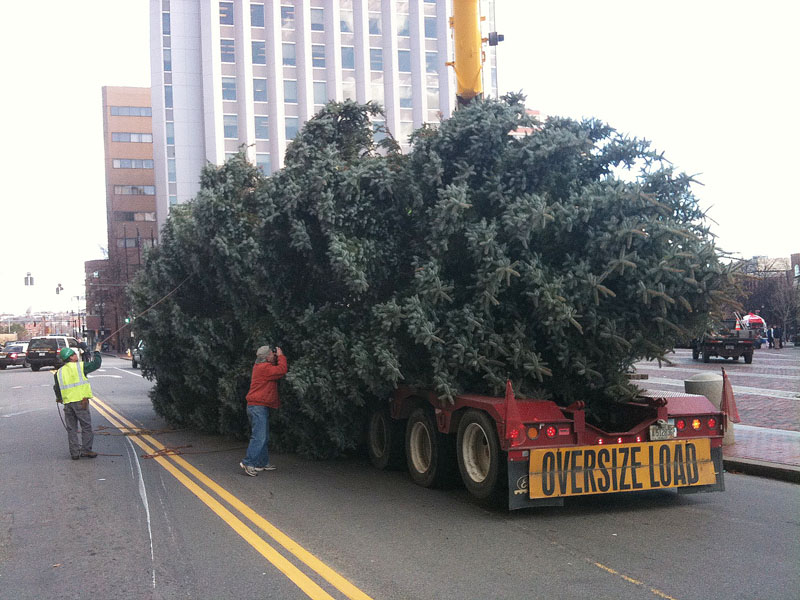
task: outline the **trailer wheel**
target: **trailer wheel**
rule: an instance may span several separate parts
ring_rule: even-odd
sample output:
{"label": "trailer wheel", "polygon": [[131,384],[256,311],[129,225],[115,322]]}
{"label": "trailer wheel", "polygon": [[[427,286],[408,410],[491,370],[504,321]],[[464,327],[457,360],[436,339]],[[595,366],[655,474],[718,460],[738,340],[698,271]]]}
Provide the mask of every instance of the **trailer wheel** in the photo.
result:
{"label": "trailer wheel", "polygon": [[448,437],[437,430],[431,413],[422,408],[418,408],[411,413],[407,423],[405,435],[405,450],[408,469],[412,480],[418,485],[425,487],[435,487],[443,485],[452,475],[451,471],[452,459],[452,444]]}
{"label": "trailer wheel", "polygon": [[373,410],[368,423],[367,440],[368,453],[371,462],[377,469],[400,468],[403,463],[403,449],[404,437],[401,423],[392,419],[387,409],[384,407]]}
{"label": "trailer wheel", "polygon": [[458,465],[464,485],[471,494],[477,498],[487,498],[493,494],[497,487],[501,470],[501,451],[495,425],[485,413],[475,410],[469,410],[463,417],[459,425],[456,448]]}
{"label": "trailer wheel", "polygon": [[744,360],[746,364],[751,364],[753,359],[753,353],[751,352],[747,352],[749,353],[744,354]]}

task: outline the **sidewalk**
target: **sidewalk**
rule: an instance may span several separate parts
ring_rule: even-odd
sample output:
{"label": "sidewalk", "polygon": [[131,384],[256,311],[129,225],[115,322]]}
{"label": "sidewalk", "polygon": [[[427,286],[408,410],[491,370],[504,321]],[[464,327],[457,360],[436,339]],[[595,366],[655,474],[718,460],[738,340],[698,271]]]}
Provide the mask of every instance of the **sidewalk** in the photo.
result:
{"label": "sidewalk", "polygon": [[734,424],[734,444],[723,447],[723,460],[726,471],[737,472],[779,479],[800,484],[800,432]]}

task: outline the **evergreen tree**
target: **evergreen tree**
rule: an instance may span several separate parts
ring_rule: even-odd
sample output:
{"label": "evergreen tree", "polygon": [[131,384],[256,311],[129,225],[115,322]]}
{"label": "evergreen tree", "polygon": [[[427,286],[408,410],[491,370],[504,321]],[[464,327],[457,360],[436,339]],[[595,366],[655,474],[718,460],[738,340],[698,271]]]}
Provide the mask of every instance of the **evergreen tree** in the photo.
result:
{"label": "evergreen tree", "polygon": [[661,358],[686,331],[703,326],[712,307],[725,298],[732,280],[690,188],[693,179],[676,171],[644,141],[627,138],[601,122],[551,119],[540,125],[527,117],[520,96],[471,104],[436,128],[423,128],[412,136],[413,151],[403,156],[389,137],[380,149],[374,145],[370,119],[380,111],[376,106],[333,102],[307,123],[287,151],[285,169],[266,179],[240,155],[203,173],[201,191],[193,202],[172,211],[159,247],[152,251],[131,293],[138,313],[172,293],[136,322],[147,345],[145,372],[154,377],[153,406],[167,419],[222,433],[246,433],[244,401],[255,349],[266,342],[284,347],[291,368],[281,387],[283,407],[273,415],[276,445],[323,458],[357,447],[368,407],[402,384],[426,385],[445,401],[462,392],[501,394],[508,377],[519,394],[551,398],[564,405],[583,399],[600,418],[603,406],[635,394],[624,373],[640,358]]}

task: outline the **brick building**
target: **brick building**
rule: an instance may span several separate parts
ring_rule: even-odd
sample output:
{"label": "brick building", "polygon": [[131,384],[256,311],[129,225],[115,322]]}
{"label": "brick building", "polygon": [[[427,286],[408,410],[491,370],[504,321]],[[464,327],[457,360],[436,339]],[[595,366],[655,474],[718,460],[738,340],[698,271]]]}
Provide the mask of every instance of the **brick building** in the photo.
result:
{"label": "brick building", "polygon": [[[86,286],[86,335],[92,341],[105,338],[122,327],[130,313],[124,289],[143,263],[143,252],[154,245],[158,234],[153,153],[152,114],[149,88],[121,87],[102,87],[102,97],[108,248],[107,259],[85,262]],[[125,330],[116,333],[109,342],[111,349],[123,351],[130,346],[130,331]]]}

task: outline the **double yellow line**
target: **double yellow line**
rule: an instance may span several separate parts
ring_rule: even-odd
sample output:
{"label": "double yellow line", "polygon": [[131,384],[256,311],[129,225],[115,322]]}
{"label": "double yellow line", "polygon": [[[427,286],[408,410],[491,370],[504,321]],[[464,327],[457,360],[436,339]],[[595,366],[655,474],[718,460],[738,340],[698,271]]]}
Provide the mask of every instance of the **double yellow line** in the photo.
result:
{"label": "double yellow line", "polygon": [[[164,468],[205,504],[247,542],[313,600],[334,600],[333,596],[329,594],[292,562],[285,557],[243,521],[177,467],[179,466],[245,517],[256,527],[351,600],[372,600],[369,596],[305,549],[236,497],[178,455],[155,455],[154,460]],[[137,427],[103,401],[94,396],[92,403],[97,411],[122,433],[129,434],[130,439],[148,454],[154,454],[166,447],[148,434],[136,434]]]}

